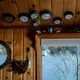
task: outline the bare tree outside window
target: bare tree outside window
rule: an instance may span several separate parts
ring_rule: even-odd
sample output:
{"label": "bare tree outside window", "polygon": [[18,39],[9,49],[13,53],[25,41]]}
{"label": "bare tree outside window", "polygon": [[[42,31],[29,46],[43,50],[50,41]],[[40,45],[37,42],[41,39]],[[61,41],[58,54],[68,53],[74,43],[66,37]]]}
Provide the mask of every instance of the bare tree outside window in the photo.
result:
{"label": "bare tree outside window", "polygon": [[80,46],[52,46],[42,45],[42,80],[80,80]]}

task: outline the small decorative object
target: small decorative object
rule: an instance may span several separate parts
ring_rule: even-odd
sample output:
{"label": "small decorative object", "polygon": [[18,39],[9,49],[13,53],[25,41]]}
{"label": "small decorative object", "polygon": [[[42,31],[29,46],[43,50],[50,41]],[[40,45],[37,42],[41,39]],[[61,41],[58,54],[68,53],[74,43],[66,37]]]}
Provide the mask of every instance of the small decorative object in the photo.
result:
{"label": "small decorative object", "polygon": [[26,23],[24,22],[28,22],[30,18],[29,14],[25,13],[20,13],[19,16],[20,21]]}
{"label": "small decorative object", "polygon": [[54,28],[55,33],[61,33],[62,32],[62,28]]}
{"label": "small decorative object", "polygon": [[38,26],[40,25],[40,21],[38,19],[34,19],[36,20],[33,20],[33,26],[37,27]]}
{"label": "small decorative object", "polygon": [[27,68],[28,68],[29,62],[28,54],[30,50],[29,48],[30,47],[26,48],[26,54],[27,52],[26,56],[26,60],[25,61],[21,61],[20,59],[20,61],[14,60],[11,61],[11,66],[9,67],[12,67],[12,71],[15,73],[21,74],[26,72]]}
{"label": "small decorative object", "polygon": [[46,33],[47,33],[47,30],[44,30],[41,32]]}
{"label": "small decorative object", "polygon": [[64,15],[65,19],[71,19],[73,16],[73,12],[69,11],[65,12]]}
{"label": "small decorative object", "polygon": [[53,33],[53,25],[50,25],[49,29],[48,27],[48,32],[51,33]]}
{"label": "small decorative object", "polygon": [[59,17],[55,17],[53,20],[53,23],[56,24],[61,24],[62,20],[63,19]]}
{"label": "small decorative object", "polygon": [[4,13],[2,16],[3,20],[8,23],[12,23],[15,19],[15,18],[12,14],[8,13]]}
{"label": "small decorative object", "polygon": [[44,10],[40,12],[40,15],[43,20],[49,20],[52,16],[52,12],[48,10]]}
{"label": "small decorative object", "polygon": [[36,33],[39,34],[42,32],[39,30],[37,30]]}
{"label": "small decorative object", "polygon": [[39,15],[38,12],[38,11],[33,10],[31,11],[30,12],[30,16],[32,20],[37,19]]}
{"label": "small decorative object", "polygon": [[11,58],[11,50],[9,46],[3,41],[0,41],[0,69],[2,69],[7,66],[8,63],[9,65]]}

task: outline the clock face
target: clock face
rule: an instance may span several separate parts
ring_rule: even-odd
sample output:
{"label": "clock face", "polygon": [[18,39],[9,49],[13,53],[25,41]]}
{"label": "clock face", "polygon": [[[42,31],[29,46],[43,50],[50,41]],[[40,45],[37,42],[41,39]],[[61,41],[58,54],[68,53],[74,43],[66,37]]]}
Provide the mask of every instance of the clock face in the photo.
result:
{"label": "clock face", "polygon": [[33,13],[32,15],[31,13],[31,19],[37,19],[38,18],[38,14],[37,13]]}
{"label": "clock face", "polygon": [[71,19],[72,17],[72,15],[70,14],[68,14],[66,15],[65,16],[66,19]]}
{"label": "clock face", "polygon": [[51,15],[47,13],[45,13],[41,15],[41,18],[45,20],[47,20],[51,18]]}
{"label": "clock face", "polygon": [[23,22],[28,22],[29,20],[30,19],[26,16],[20,16],[20,21]]}
{"label": "clock face", "polygon": [[68,20],[72,18],[73,16],[73,12],[70,11],[66,11],[64,14],[65,19],[69,19]]}
{"label": "clock face", "polygon": [[62,22],[60,20],[56,20],[55,19],[54,24],[60,24]]}
{"label": "clock face", "polygon": [[6,14],[3,14],[3,18],[5,22],[10,23],[12,23],[15,19],[15,18],[12,14],[8,13],[4,13]]}

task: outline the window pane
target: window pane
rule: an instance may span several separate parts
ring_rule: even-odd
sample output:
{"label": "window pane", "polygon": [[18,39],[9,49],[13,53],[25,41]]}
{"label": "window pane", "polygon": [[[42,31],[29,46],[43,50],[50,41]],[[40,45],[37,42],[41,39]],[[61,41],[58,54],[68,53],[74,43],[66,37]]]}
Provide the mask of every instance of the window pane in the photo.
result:
{"label": "window pane", "polygon": [[67,45],[63,46],[54,46],[46,45],[42,45],[42,80],[80,80],[79,76],[80,74],[79,65],[80,67],[80,61],[79,63],[80,60],[80,56],[79,58],[80,55],[80,51],[79,53],[80,47],[80,46],[65,46]]}

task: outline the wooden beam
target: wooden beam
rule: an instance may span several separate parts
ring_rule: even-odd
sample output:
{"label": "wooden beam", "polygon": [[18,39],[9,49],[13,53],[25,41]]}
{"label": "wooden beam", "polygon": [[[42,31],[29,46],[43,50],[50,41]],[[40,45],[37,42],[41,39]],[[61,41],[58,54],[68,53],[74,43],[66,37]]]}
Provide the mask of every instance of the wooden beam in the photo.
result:
{"label": "wooden beam", "polygon": [[[38,29],[40,28],[45,29],[50,27],[50,25],[42,25],[37,27],[29,26],[0,26],[0,29],[29,29],[33,30]],[[71,24],[70,25],[68,24],[64,25],[53,25],[53,28],[74,28],[78,27],[79,29],[80,25],[78,24],[73,24],[75,25]]]}

